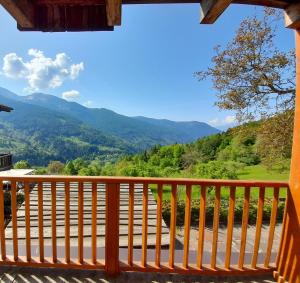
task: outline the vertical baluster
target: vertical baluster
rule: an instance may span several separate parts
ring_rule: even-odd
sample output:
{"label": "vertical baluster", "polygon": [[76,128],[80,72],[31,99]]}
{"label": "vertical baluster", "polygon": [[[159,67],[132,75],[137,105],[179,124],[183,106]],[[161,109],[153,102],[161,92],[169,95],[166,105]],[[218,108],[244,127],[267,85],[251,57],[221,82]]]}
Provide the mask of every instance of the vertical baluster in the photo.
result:
{"label": "vertical baluster", "polygon": [[52,237],[52,257],[53,263],[56,263],[57,261],[57,249],[56,230],[56,182],[51,182],[51,213]]}
{"label": "vertical baluster", "polygon": [[171,204],[171,210],[170,229],[170,236],[169,255],[169,266],[170,268],[174,268],[174,261],[175,249],[176,229],[176,224],[177,204],[177,185],[175,184],[172,185]]}
{"label": "vertical baluster", "polygon": [[4,204],[4,198],[3,185],[3,181],[0,181],[0,233],[1,251],[1,256],[2,260],[5,260],[6,258],[6,253],[5,228],[5,223]]}
{"label": "vertical baluster", "polygon": [[148,224],[148,184],[143,184],[143,213],[142,222],[143,220],[142,227],[142,252],[141,265],[144,267],[146,267],[147,261],[147,242]]}
{"label": "vertical baluster", "polygon": [[156,224],[157,228],[156,233],[156,252],[155,263],[158,268],[160,266],[161,252],[161,241],[162,223],[162,200],[163,186],[162,184],[158,184],[157,193],[157,220]]}
{"label": "vertical baluster", "polygon": [[119,222],[120,200],[120,184],[108,183],[106,189],[106,217],[105,240],[105,269],[108,275],[115,275],[119,273]]}
{"label": "vertical baluster", "polygon": [[79,182],[78,187],[78,262],[81,264],[83,264],[83,196],[84,198],[83,191],[83,182]]}
{"label": "vertical baluster", "polygon": [[218,184],[215,188],[215,200],[214,209],[213,228],[213,236],[212,249],[211,262],[211,266],[214,270],[216,267],[217,247],[218,243],[218,237],[219,223],[220,205],[221,189],[219,185]]}
{"label": "vertical baluster", "polygon": [[202,268],[203,258],[204,243],[205,229],[206,208],[206,188],[205,186],[201,186],[200,206],[199,213],[199,228],[198,247],[197,262],[197,266],[200,270]]}
{"label": "vertical baluster", "polygon": [[245,253],[247,236],[247,232],[249,215],[249,211],[250,191],[250,187],[245,187],[244,198],[243,212],[242,221],[242,227],[241,240],[240,253],[238,262],[238,266],[241,270],[243,268],[244,262]]}
{"label": "vertical baluster", "polygon": [[14,257],[14,261],[17,261],[18,259],[18,238],[17,219],[17,198],[16,183],[17,182],[13,181],[11,183],[11,205],[12,223],[13,242],[13,249]]}
{"label": "vertical baluster", "polygon": [[236,187],[231,187],[230,190],[230,195],[229,208],[228,215],[227,234],[226,247],[225,264],[225,268],[228,269],[230,268],[231,255],[232,245],[233,232],[234,220],[235,198],[236,200]]}
{"label": "vertical baluster", "polygon": [[43,183],[39,182],[38,185],[38,218],[39,236],[39,250],[40,262],[44,262],[44,240],[43,225],[44,227],[43,220]]}
{"label": "vertical baluster", "polygon": [[94,181],[93,180],[92,187],[92,260],[93,264],[96,264],[97,262],[97,183]]}
{"label": "vertical baluster", "polygon": [[261,233],[262,224],[263,216],[264,201],[265,195],[265,188],[263,187],[261,187],[259,193],[258,207],[257,212],[256,231],[254,246],[252,259],[251,262],[251,266],[252,268],[256,268],[257,261],[259,248],[260,245]]}
{"label": "vertical baluster", "polygon": [[70,182],[65,182],[65,262],[68,263],[70,262]]}
{"label": "vertical baluster", "polygon": [[131,183],[129,185],[129,201],[128,220],[128,263],[131,267],[133,264],[133,238],[134,220],[134,185],[135,184]]}
{"label": "vertical baluster", "polygon": [[184,230],[184,242],[183,261],[183,268],[188,268],[189,252],[189,245],[190,233],[191,213],[191,192],[192,188],[191,185],[187,185],[186,188],[186,192],[185,211]]}
{"label": "vertical baluster", "polygon": [[28,262],[32,261],[31,260],[31,242],[30,223],[30,187],[28,182],[25,182],[25,216],[26,234],[26,257]]}
{"label": "vertical baluster", "polygon": [[273,243],[274,238],[275,228],[277,217],[277,213],[279,197],[279,187],[275,187],[274,190],[273,195],[272,208],[270,222],[269,233],[268,237],[266,254],[264,262],[264,266],[267,267],[269,266]]}

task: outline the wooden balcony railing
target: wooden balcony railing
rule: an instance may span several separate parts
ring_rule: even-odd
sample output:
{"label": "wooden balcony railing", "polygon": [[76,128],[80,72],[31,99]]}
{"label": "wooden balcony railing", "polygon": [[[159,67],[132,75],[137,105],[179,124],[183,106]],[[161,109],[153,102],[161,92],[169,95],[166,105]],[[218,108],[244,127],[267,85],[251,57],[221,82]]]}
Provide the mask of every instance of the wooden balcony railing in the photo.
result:
{"label": "wooden balcony railing", "polygon": [[[275,270],[276,261],[272,250],[280,193],[285,194],[289,183],[281,182],[212,180],[142,178],[92,177],[40,176],[4,177],[0,176],[0,184],[4,181],[11,181],[11,192],[0,191],[0,234],[1,254],[0,265],[7,265],[101,269],[112,275],[122,271],[164,272],[209,275],[250,275],[270,273]],[[155,190],[157,195],[156,232],[156,243],[151,256],[148,244],[148,206],[149,188]],[[236,192],[243,195],[243,208],[238,257],[235,263],[232,257],[232,246],[235,216]],[[120,195],[127,195],[128,209],[128,220],[125,224],[128,232],[126,258],[121,258],[119,241],[120,209]],[[184,237],[182,253],[176,251],[176,210],[179,190],[184,193],[185,204],[184,227]],[[226,245],[223,261],[217,261],[219,238],[220,209],[223,198],[229,201],[228,211]],[[214,193],[214,208],[212,230],[212,241],[209,263],[204,257],[207,197]],[[141,237],[141,248],[137,254],[134,242],[135,191],[142,186]],[[166,189],[169,193],[171,209],[168,246],[161,247],[162,233],[162,205]],[[251,254],[246,256],[247,232],[248,227],[250,200],[257,202],[257,211],[255,237]],[[197,243],[195,252],[190,250],[191,212],[192,198],[199,198],[199,217]],[[265,198],[266,191],[272,200],[267,243],[262,252],[260,247]],[[11,197],[11,209],[9,213],[4,213],[4,195],[8,192]],[[104,230],[105,242],[102,250],[98,248],[100,228]],[[24,194],[23,214],[16,199],[22,190]],[[63,244],[58,245],[58,234],[63,229]],[[99,222],[99,213],[105,214],[105,222]],[[62,219],[57,213],[58,209],[64,212]],[[59,208],[62,204],[57,202],[58,198],[63,199],[63,208]],[[70,228],[70,222],[75,223],[76,230]],[[258,197],[251,198],[253,192],[258,192]],[[44,228],[49,224],[51,235]],[[31,211],[36,204],[36,211]],[[24,218],[25,224],[20,225]]]}
{"label": "wooden balcony railing", "polygon": [[0,154],[0,171],[7,170],[12,168],[12,154]]}

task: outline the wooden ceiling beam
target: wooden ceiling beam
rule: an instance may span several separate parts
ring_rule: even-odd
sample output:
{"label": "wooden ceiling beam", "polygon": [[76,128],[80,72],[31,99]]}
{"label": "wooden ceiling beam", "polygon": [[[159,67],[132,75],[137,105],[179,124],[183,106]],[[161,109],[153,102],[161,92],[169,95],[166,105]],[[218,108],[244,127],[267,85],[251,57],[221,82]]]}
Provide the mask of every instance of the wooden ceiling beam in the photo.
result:
{"label": "wooden ceiling beam", "polygon": [[232,0],[202,0],[200,1],[201,9],[201,14],[200,23],[203,24],[213,24],[217,19],[226,9],[232,2]]}
{"label": "wooden ceiling beam", "polygon": [[33,28],[34,26],[34,19],[35,11],[33,3],[29,0],[0,0],[0,4],[12,15],[17,22],[19,26],[26,28]]}
{"label": "wooden ceiling beam", "polygon": [[239,4],[254,5],[270,7],[277,8],[285,9],[289,4],[287,3],[290,1],[286,0],[233,0],[232,3]]}
{"label": "wooden ceiling beam", "polygon": [[35,0],[35,4],[40,5],[62,5],[60,6],[67,5],[73,5],[71,6],[80,5],[88,6],[97,5],[105,5],[105,0]]}
{"label": "wooden ceiling beam", "polygon": [[120,0],[106,0],[106,7],[107,25],[110,26],[120,26],[121,24],[121,19],[122,1]]}
{"label": "wooden ceiling beam", "polygon": [[285,10],[285,21],[286,27],[294,29],[300,29],[300,3],[296,3],[288,6]]}

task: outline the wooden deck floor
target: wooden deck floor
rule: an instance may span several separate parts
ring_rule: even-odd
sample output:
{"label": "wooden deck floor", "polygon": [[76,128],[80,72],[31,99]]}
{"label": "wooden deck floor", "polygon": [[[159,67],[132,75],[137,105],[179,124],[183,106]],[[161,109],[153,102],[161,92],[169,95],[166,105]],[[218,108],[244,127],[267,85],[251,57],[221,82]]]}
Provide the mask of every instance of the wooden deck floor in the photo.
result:
{"label": "wooden deck floor", "polygon": [[31,268],[3,267],[0,267],[0,282],[3,283],[49,283],[67,283],[65,282],[83,283],[151,283],[155,282],[160,283],[193,283],[200,282],[207,283],[220,282],[227,283],[271,283],[275,282],[271,276],[252,278],[247,277],[231,278],[203,277],[199,276],[187,276],[171,274],[147,273],[137,273],[133,272],[127,273],[121,273],[117,278],[107,278],[103,272],[99,271],[70,270],[56,269],[47,269],[41,268],[37,269]]}
{"label": "wooden deck floor", "polygon": [[[56,219],[57,231],[58,256],[63,255],[65,240],[65,198],[63,185],[58,183],[57,186],[57,215]],[[51,212],[51,191],[50,184],[43,183],[43,208],[45,252],[45,257],[51,250],[52,223]],[[70,189],[70,225],[71,250],[76,257],[76,248],[78,241],[78,184],[71,182]],[[38,250],[38,196],[37,187],[34,187],[30,194],[30,224],[32,251],[34,257]],[[91,184],[85,183],[84,186],[84,242],[85,250],[88,254],[91,244],[91,207],[92,197]],[[122,185],[120,195],[120,247],[126,247],[128,239],[128,188]],[[97,233],[98,239],[97,243],[99,248],[104,247],[105,225],[105,192],[104,185],[99,184],[97,190],[97,197],[98,201],[97,210]],[[134,225],[134,246],[137,247],[141,246],[142,224],[142,187],[135,188]],[[151,246],[155,245],[156,224],[156,202],[150,189],[149,188],[148,209],[148,245]],[[20,251],[20,255],[25,254],[25,205],[23,204],[19,209],[17,213],[18,227],[18,240]],[[10,222],[6,229],[7,250],[12,252],[12,224]],[[163,221],[162,234],[162,245],[167,245],[169,240],[169,230]]]}

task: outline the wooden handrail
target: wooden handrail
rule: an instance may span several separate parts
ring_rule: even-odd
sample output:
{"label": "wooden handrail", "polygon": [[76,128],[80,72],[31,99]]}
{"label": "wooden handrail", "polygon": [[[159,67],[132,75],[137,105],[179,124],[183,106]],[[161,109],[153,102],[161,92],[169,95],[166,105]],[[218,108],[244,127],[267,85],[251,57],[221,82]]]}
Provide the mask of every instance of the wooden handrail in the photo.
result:
{"label": "wooden handrail", "polygon": [[[0,233],[1,255],[0,264],[27,266],[31,266],[105,269],[108,274],[115,275],[121,270],[172,272],[209,275],[248,275],[269,273],[274,270],[274,266],[270,262],[279,202],[279,193],[281,188],[288,188],[288,183],[268,181],[213,180],[165,178],[84,177],[75,176],[0,176],[0,185],[4,180],[11,182],[11,218],[4,214],[4,191],[0,190]],[[240,250],[237,264],[231,264],[232,246],[236,198],[236,189],[244,190],[244,200]],[[257,264],[261,234],[265,200],[265,191],[268,187],[273,189],[273,199],[267,248],[263,264]],[[218,239],[222,194],[224,188],[230,193],[229,197],[227,234],[224,258],[224,263],[220,265],[218,258]],[[249,220],[249,211],[250,201],[254,201],[258,204],[256,230],[251,263],[245,261],[245,255],[247,244],[247,228]],[[176,246],[178,191],[185,191],[184,224],[184,232],[183,249],[179,260],[176,251]],[[18,234],[22,234],[19,229],[17,195],[20,184],[24,184],[25,201],[22,206],[25,211],[25,230],[26,258],[19,255],[21,242]],[[214,205],[211,254],[209,266],[205,257],[204,245],[206,234],[206,223],[207,203],[212,194],[214,198]],[[170,203],[171,210],[170,217],[170,233],[167,238],[169,245],[166,263],[165,249],[162,249],[163,232],[165,231],[163,215],[163,204],[165,188],[171,188]],[[191,246],[196,244],[190,242],[192,219],[192,200],[195,196],[199,202],[198,248],[195,252],[196,260],[192,263]],[[149,201],[153,200],[150,188],[157,188],[157,197],[155,221],[155,241],[152,259],[149,255],[151,248],[147,243],[151,240],[148,232],[152,231],[153,215],[149,209]],[[141,240],[140,258],[137,262],[134,246],[135,214],[138,203],[142,203],[142,208],[139,212]],[[128,226],[128,252],[126,262],[121,261],[119,256],[120,224]],[[8,240],[5,229],[6,216],[11,223],[13,250],[13,257],[7,254],[6,244]],[[105,225],[105,240],[104,255],[98,251],[99,224]],[[126,201],[129,210],[125,214],[128,219],[128,224],[121,219],[120,196],[127,197],[121,200],[123,206]],[[60,255],[61,230],[56,227],[64,225],[64,259]],[[51,241],[51,260],[45,256],[45,243]],[[39,258],[35,258],[31,253],[31,249],[34,245],[34,241],[38,246]],[[259,196],[257,200],[251,197],[251,189],[259,189]],[[105,223],[101,224],[98,220],[99,214],[105,212]],[[91,248],[90,257],[86,258],[85,248]],[[44,226],[46,222],[51,224],[50,230],[44,231]],[[37,232],[31,231],[31,225],[37,225]],[[60,219],[62,205],[64,220]],[[31,205],[37,205],[37,210],[32,209]],[[91,214],[86,209],[89,204]],[[59,199],[63,199],[62,203],[57,203]],[[198,197],[193,193],[198,191]],[[71,252],[75,247],[76,253]],[[137,192],[139,199],[135,199]]]}
{"label": "wooden handrail", "polygon": [[288,187],[289,183],[286,181],[277,181],[237,180],[206,179],[173,178],[133,177],[119,177],[111,176],[113,177],[103,176],[70,176],[56,175],[52,176],[38,175],[26,175],[24,176],[0,176],[0,181],[8,180],[15,181],[19,181],[21,180],[31,182],[87,182],[110,183],[127,184],[133,182],[137,184],[163,184],[170,185],[174,184],[179,185],[194,185],[213,186],[217,185],[226,186],[238,186],[243,187],[247,186],[252,187]]}

